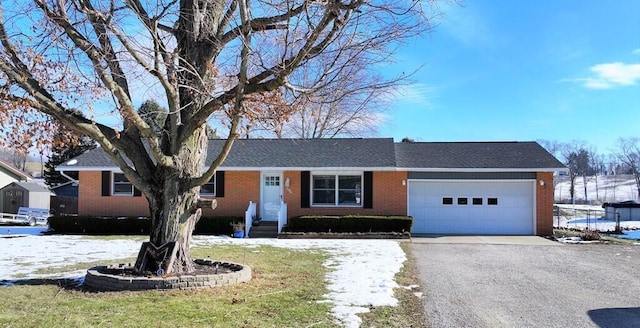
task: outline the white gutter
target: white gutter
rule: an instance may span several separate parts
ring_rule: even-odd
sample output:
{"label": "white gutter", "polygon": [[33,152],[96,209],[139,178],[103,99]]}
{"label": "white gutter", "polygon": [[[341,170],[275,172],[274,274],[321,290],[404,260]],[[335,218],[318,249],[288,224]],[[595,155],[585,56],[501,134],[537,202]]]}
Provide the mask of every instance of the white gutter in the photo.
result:
{"label": "white gutter", "polygon": [[66,178],[70,181],[75,185],[76,185],[80,182],[79,181],[74,179],[68,175],[63,171],[59,171],[62,176]]}

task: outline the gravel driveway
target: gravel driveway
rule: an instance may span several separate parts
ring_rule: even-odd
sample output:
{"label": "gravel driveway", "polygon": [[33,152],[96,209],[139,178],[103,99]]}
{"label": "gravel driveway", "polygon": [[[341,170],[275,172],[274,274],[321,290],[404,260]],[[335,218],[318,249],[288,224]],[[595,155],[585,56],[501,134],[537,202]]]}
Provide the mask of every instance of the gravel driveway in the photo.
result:
{"label": "gravel driveway", "polygon": [[640,327],[640,246],[600,245],[571,245],[549,246],[473,244],[425,244],[411,243],[411,250],[417,261],[425,297],[425,310],[431,327],[601,327],[605,328]]}

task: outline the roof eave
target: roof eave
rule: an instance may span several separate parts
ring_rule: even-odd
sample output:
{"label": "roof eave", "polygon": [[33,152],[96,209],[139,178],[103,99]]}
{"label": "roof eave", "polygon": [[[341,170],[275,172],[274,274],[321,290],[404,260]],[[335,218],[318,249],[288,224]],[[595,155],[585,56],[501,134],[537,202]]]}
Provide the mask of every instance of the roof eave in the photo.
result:
{"label": "roof eave", "polygon": [[409,167],[398,167],[397,170],[400,171],[428,172],[560,172],[568,172],[568,168],[431,168]]}
{"label": "roof eave", "polygon": [[[328,166],[314,167],[238,167],[224,166],[224,165],[217,168],[222,171],[395,171],[398,169],[394,166],[356,167],[332,167]],[[114,171],[119,172],[121,168],[114,166],[79,166],[81,167],[73,166],[57,166],[55,171]]]}

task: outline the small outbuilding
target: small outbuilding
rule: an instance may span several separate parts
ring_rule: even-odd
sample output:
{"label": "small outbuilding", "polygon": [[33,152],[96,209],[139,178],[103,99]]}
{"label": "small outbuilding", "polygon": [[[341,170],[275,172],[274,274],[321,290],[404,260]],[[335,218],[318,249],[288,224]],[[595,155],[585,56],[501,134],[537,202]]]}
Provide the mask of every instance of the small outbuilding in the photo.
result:
{"label": "small outbuilding", "polygon": [[640,221],[640,203],[632,200],[622,202],[614,203],[605,203],[601,206],[605,209],[605,219],[615,220],[619,214],[619,220],[624,221]]}
{"label": "small outbuilding", "polygon": [[13,182],[0,189],[0,212],[7,213],[17,213],[20,207],[25,207],[49,209],[50,207],[50,191],[46,187],[34,182]]}

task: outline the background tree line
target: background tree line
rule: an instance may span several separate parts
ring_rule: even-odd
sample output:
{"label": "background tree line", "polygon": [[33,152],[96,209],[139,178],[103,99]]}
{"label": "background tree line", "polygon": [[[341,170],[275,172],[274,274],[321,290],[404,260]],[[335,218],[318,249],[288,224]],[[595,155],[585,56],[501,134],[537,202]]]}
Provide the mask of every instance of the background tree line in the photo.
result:
{"label": "background tree line", "polygon": [[[589,201],[587,190],[587,182],[594,182],[596,189],[596,198],[599,198],[598,194],[599,186],[599,176],[616,175],[631,175],[635,181],[636,191],[636,199],[640,201],[640,138],[636,137],[618,138],[614,148],[608,153],[601,153],[593,146],[582,140],[575,140],[565,143],[556,141],[544,140],[537,140],[543,147],[566,165],[569,170],[567,175],[570,185],[570,201],[574,203],[579,192],[584,193],[584,201]],[[580,191],[576,190],[576,179],[582,179],[584,189]]]}

